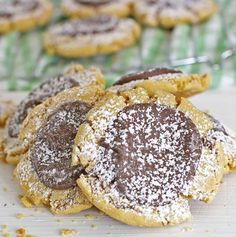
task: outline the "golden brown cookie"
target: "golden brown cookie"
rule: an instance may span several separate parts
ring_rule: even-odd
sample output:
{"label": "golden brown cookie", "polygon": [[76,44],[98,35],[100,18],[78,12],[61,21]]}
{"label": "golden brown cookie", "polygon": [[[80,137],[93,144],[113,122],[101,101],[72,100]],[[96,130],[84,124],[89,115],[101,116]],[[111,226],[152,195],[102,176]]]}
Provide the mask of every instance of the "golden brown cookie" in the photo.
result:
{"label": "golden brown cookie", "polygon": [[73,87],[83,87],[89,85],[97,85],[103,88],[104,84],[103,76],[98,68],[92,67],[88,69],[83,68],[83,66],[79,65],[72,65],[65,70],[63,74],[53,77],[43,83],[37,87],[24,98],[18,105],[15,111],[9,120],[8,125],[6,131],[6,147],[5,152],[7,155],[6,160],[8,163],[17,164],[19,161],[21,153],[25,153],[27,145],[21,142],[19,142],[18,137],[20,127],[29,112],[36,106],[40,104],[48,98],[55,95],[64,90],[69,89]]}
{"label": "golden brown cookie", "polygon": [[166,28],[172,28],[180,24],[196,24],[205,20],[209,18],[214,15],[217,10],[217,6],[214,0],[183,0],[179,1],[171,0],[140,0],[138,1],[134,1],[134,10],[133,14],[137,20],[145,25],[154,27],[159,26]]}
{"label": "golden brown cookie", "polygon": [[[190,218],[191,214],[189,209],[188,198],[203,200],[215,193],[219,184],[211,175],[200,173],[204,168],[206,172],[213,165],[212,170],[219,172],[221,166],[221,178],[224,170],[224,164],[205,163],[206,168],[201,165],[207,152],[218,156],[218,143],[212,143],[212,151],[208,150],[202,140],[213,125],[206,115],[198,110],[186,99],[176,101],[175,96],[166,92],[156,90],[155,94],[150,94],[141,87],[116,94],[107,92],[106,96],[90,110],[86,118],[86,122],[80,126],[75,141],[75,146],[72,159],[74,165],[83,165],[85,169],[77,181],[79,186],[90,202],[110,216],[127,224],[141,226],[160,226],[180,223]],[[197,181],[205,178],[206,183],[212,181],[212,187],[202,187],[196,190]]]}
{"label": "golden brown cookie", "polygon": [[10,31],[27,31],[37,26],[41,26],[48,22],[51,17],[52,13],[52,4],[47,0],[15,0],[11,1],[6,1],[0,2],[0,33],[6,33]]}
{"label": "golden brown cookie", "polygon": [[125,17],[131,14],[131,5],[130,0],[63,0],[61,6],[63,12],[66,16],[74,18],[83,18],[90,17],[98,15],[110,15],[118,17]]}
{"label": "golden brown cookie", "polygon": [[117,19],[116,17],[108,16],[95,16],[95,17],[78,20],[70,20],[58,25],[52,26],[45,35],[44,40],[44,45],[48,53],[54,55],[59,55],[65,57],[77,58],[78,57],[86,57],[93,56],[99,54],[106,54],[118,51],[123,48],[127,47],[133,44],[139,38],[140,34],[140,28],[138,24],[132,19]]}
{"label": "golden brown cookie", "polygon": [[145,89],[151,94],[155,94],[155,90],[161,90],[169,92],[179,97],[188,97],[202,92],[208,89],[210,82],[210,77],[206,74],[186,74],[178,70],[171,69],[167,68],[154,68],[148,70],[130,74],[121,77],[118,81],[114,83],[112,87],[107,90],[114,92],[120,92],[129,89],[140,87]]}
{"label": "golden brown cookie", "polygon": [[74,141],[79,125],[84,122],[87,113],[98,99],[104,93],[100,86],[92,85],[83,87],[76,87],[62,92],[55,96],[48,99],[44,102],[33,109],[28,115],[23,124],[19,137],[28,144],[28,148],[23,157],[17,166],[15,173],[16,177],[20,184],[24,193],[24,199],[30,200],[33,204],[38,205],[43,204],[48,207],[55,214],[63,214],[76,213],[80,211],[91,207],[91,205],[84,196],[76,184],[76,180],[84,170],[80,165],[71,167],[71,159]]}
{"label": "golden brown cookie", "polygon": [[223,151],[223,155],[227,162],[225,169],[226,173],[230,170],[236,170],[236,134],[229,128],[216,119],[212,116],[208,114],[207,114],[212,121],[213,123],[213,127],[209,132],[206,139],[209,142],[213,140],[214,141],[215,140],[221,143]]}
{"label": "golden brown cookie", "polygon": [[15,106],[13,102],[11,101],[0,101],[0,160],[4,160],[5,154],[4,149],[5,145],[5,141],[4,132],[6,124],[8,119],[11,115],[15,109]]}

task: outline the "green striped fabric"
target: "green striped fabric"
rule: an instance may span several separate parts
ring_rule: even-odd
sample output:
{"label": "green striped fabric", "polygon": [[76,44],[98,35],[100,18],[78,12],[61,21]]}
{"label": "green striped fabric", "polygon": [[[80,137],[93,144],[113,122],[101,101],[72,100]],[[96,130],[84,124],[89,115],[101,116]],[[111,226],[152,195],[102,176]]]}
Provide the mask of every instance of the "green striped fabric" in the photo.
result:
{"label": "green striped fabric", "polygon": [[[87,66],[94,65],[101,67],[105,75],[107,82],[107,87],[122,75],[129,72],[152,67],[169,66],[177,67],[185,72],[201,73],[206,72],[212,74],[213,78],[211,88],[217,88],[221,86],[231,86],[236,84],[236,56],[226,56],[231,54],[231,49],[236,49],[236,19],[235,2],[228,0],[218,0],[220,7],[218,13],[207,22],[195,26],[181,25],[172,30],[166,30],[158,28],[142,28],[142,38],[135,45],[114,54],[103,56],[98,56],[86,59],[79,59],[73,60],[47,55],[42,47],[42,39],[43,33],[47,27],[43,27],[26,33],[19,33],[15,32],[0,36],[0,85],[4,82],[9,90],[30,90],[37,84],[44,79],[61,72],[64,68],[72,63],[80,63]],[[50,25],[66,19],[57,10]],[[54,1],[55,8],[59,9],[59,1]]]}

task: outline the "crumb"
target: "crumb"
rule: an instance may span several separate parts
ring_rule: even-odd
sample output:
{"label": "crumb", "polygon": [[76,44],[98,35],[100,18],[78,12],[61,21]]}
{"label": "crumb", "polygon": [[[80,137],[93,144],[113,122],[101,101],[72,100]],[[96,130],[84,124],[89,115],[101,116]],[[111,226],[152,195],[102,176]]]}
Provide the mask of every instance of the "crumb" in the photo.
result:
{"label": "crumb", "polygon": [[191,227],[185,227],[181,230],[184,232],[189,232],[193,230],[193,228]]}
{"label": "crumb", "polygon": [[24,228],[20,228],[16,230],[17,237],[24,237],[26,232]]}
{"label": "crumb", "polygon": [[94,220],[95,218],[93,215],[87,214],[85,216],[87,220]]}
{"label": "crumb", "polygon": [[91,228],[96,229],[98,227],[94,224],[91,224]]}
{"label": "crumb", "polygon": [[2,236],[4,237],[11,237],[10,234],[7,233]]}
{"label": "crumb", "polygon": [[59,223],[61,223],[63,221],[60,219],[55,220]]}
{"label": "crumb", "polygon": [[3,190],[4,192],[8,192],[8,188],[4,187],[3,186]]}
{"label": "crumb", "polygon": [[23,219],[24,218],[24,214],[22,213],[17,213],[16,216],[17,219]]}
{"label": "crumb", "polygon": [[5,207],[8,205],[5,203],[4,206]]}
{"label": "crumb", "polygon": [[23,196],[24,197],[20,197],[20,201],[23,206],[27,208],[31,208],[32,207],[32,203],[27,197]]}
{"label": "crumb", "polygon": [[7,229],[7,225],[5,224],[3,224],[2,227],[2,229]]}
{"label": "crumb", "polygon": [[60,235],[63,237],[67,237],[75,235],[77,232],[76,230],[72,229],[63,229],[61,230],[60,231]]}

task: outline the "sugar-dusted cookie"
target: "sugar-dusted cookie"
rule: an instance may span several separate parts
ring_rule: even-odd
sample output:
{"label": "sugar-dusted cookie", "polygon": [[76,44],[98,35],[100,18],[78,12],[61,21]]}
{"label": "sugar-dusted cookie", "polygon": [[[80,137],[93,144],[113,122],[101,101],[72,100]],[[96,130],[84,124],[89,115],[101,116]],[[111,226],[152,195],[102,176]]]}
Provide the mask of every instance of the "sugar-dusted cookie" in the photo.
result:
{"label": "sugar-dusted cookie", "polygon": [[76,184],[76,180],[84,170],[81,165],[71,167],[71,159],[74,142],[78,127],[85,121],[86,114],[97,100],[103,94],[103,90],[100,86],[92,85],[84,87],[76,87],[62,92],[55,96],[50,98],[35,108],[29,113],[22,126],[19,138],[26,141],[29,146],[16,168],[15,173],[17,179],[24,192],[24,198],[36,205],[45,204],[55,214],[64,214],[75,213],[92,206],[84,196]]}
{"label": "sugar-dusted cookie", "polygon": [[205,74],[186,74],[178,70],[171,69],[167,68],[154,68],[148,70],[130,74],[124,76],[114,83],[112,87],[108,89],[109,91],[118,92],[133,88],[140,87],[144,88],[151,94],[155,94],[155,90],[163,90],[172,93],[177,96],[188,97],[204,91],[208,89],[210,81],[209,75]]}
{"label": "sugar-dusted cookie", "polygon": [[44,45],[49,54],[53,54],[59,55],[65,57],[82,57],[93,56],[99,54],[105,54],[115,52],[121,49],[129,46],[135,42],[139,38],[140,34],[140,28],[138,24],[132,19],[119,19],[115,17],[102,15],[79,20],[70,20],[58,25],[52,26],[49,30],[45,35],[44,40]]}
{"label": "sugar-dusted cookie", "polygon": [[110,15],[118,17],[125,17],[129,15],[131,11],[131,5],[130,0],[63,0],[61,5],[62,9],[62,10],[66,16],[76,18],[74,17],[83,18],[90,17],[98,15]]}
{"label": "sugar-dusted cookie", "polygon": [[12,0],[8,1],[0,1],[0,33],[6,33],[10,31],[27,31],[37,26],[43,25],[48,22],[52,14],[52,4],[47,0]]}
{"label": "sugar-dusted cookie", "polygon": [[[199,178],[213,179],[207,174],[198,173],[203,177],[196,177],[200,163],[204,161],[205,152],[209,149],[203,144],[202,139],[212,127],[212,123],[205,114],[199,111],[184,98],[177,103],[174,95],[165,92],[157,91],[151,97],[142,87],[122,92],[119,94],[109,93],[91,109],[86,118],[86,122],[80,126],[75,141],[75,146],[73,154],[73,165],[82,164],[85,169],[77,181],[79,186],[88,199],[97,207],[112,217],[130,225],[145,226],[160,226],[180,223],[190,218],[191,214],[189,209],[188,198],[193,196],[192,189],[196,194],[194,198],[201,199],[198,193],[215,191],[217,183],[212,183],[212,187],[205,189],[200,186],[198,191],[192,186],[197,184]],[[210,163],[205,163],[205,170],[208,171],[209,167],[217,165]],[[213,143],[214,150],[217,143]],[[222,174],[224,168],[222,164]]]}
{"label": "sugar-dusted cookie", "polygon": [[3,160],[5,156],[4,150],[5,140],[4,132],[6,124],[8,119],[11,115],[15,109],[15,106],[13,102],[11,101],[7,101],[3,100],[5,101],[0,101],[0,160]]}
{"label": "sugar-dusted cookie", "polygon": [[176,25],[185,23],[188,24],[195,24],[208,19],[217,11],[217,6],[214,0],[183,0],[179,1],[173,0],[140,0],[138,1],[134,1],[134,15],[138,21],[146,25],[154,27],[159,26],[166,28],[171,28],[176,26]]}
{"label": "sugar-dusted cookie", "polygon": [[236,136],[235,132],[223,124],[212,116],[208,114],[207,114],[212,121],[214,126],[213,127],[209,132],[207,138],[206,136],[206,141],[210,142],[215,140],[220,142],[222,146],[223,150],[223,154],[227,161],[226,172],[229,170],[236,170]]}
{"label": "sugar-dusted cookie", "polygon": [[27,95],[18,105],[15,111],[9,120],[6,133],[7,141],[5,152],[7,154],[6,161],[14,164],[18,163],[20,154],[25,151],[26,144],[19,143],[18,138],[20,127],[29,112],[36,106],[40,104],[48,98],[55,95],[64,90],[69,89],[73,87],[81,87],[89,85],[98,85],[103,88],[104,84],[103,76],[98,68],[93,67],[88,69],[83,68],[81,65],[73,65],[66,69],[64,73],[50,79],[44,82]]}

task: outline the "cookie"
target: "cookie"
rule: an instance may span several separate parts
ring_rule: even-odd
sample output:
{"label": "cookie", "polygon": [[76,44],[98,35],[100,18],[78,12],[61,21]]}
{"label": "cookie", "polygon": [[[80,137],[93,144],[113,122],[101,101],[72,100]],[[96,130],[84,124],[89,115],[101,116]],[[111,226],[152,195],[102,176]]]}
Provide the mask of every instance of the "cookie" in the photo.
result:
{"label": "cookie", "polygon": [[8,119],[11,115],[15,109],[15,106],[13,102],[11,101],[0,101],[0,160],[3,160],[5,156],[4,149],[5,141],[4,134],[4,130]]}
{"label": "cookie", "polygon": [[34,205],[44,204],[55,214],[63,214],[76,213],[80,211],[92,207],[76,184],[76,180],[83,171],[82,165],[71,167],[71,159],[74,141],[79,125],[84,122],[87,113],[96,101],[103,93],[103,90],[100,86],[92,85],[82,87],[76,87],[66,91],[62,92],[55,96],[50,98],[35,108],[29,113],[22,126],[19,138],[25,140],[29,146],[23,157],[17,166],[15,171],[15,175],[24,193],[24,199],[30,200]]}
{"label": "cookie", "polygon": [[44,45],[48,53],[54,55],[60,55],[60,56],[73,58],[80,57],[86,57],[93,56],[99,54],[108,54],[129,46],[135,42],[139,38],[140,34],[140,28],[138,24],[132,19],[119,19],[115,17],[109,16],[97,16],[93,17],[80,20],[71,20],[51,27],[45,35],[44,40]]}
{"label": "cookie", "polygon": [[125,17],[131,14],[131,5],[129,0],[63,0],[61,6],[63,12],[66,16],[74,18],[81,18],[92,17],[98,15],[109,15],[119,17]]}
{"label": "cookie", "polygon": [[226,173],[230,170],[236,170],[236,134],[229,128],[216,119],[212,116],[208,114],[207,114],[213,123],[214,127],[210,130],[206,139],[209,142],[213,140],[214,141],[215,140],[221,143],[223,150],[223,155],[225,158],[227,162],[225,169]]}
{"label": "cookie", "polygon": [[164,28],[172,28],[180,24],[196,24],[200,22],[204,21],[208,19],[213,15],[214,15],[217,10],[217,6],[214,0],[183,0],[179,1],[171,0],[141,0],[134,2],[134,11],[133,13],[136,19],[143,24],[148,26],[155,27],[160,26]]}
{"label": "cookie", "polygon": [[[129,225],[142,226],[160,226],[180,223],[187,220],[191,217],[188,200],[194,193],[196,199],[201,198],[198,194],[205,191],[211,193],[213,186],[204,191],[200,186],[199,190],[195,190],[197,179],[212,178],[204,174],[200,177],[196,177],[200,163],[208,149],[201,140],[213,126],[208,117],[198,110],[186,99],[177,102],[175,96],[169,93],[161,91],[156,91],[155,95],[150,95],[141,87],[116,94],[107,92],[106,96],[90,110],[86,118],[86,122],[80,126],[75,141],[75,146],[72,158],[72,165],[82,164],[85,169],[78,179],[77,183],[90,202],[108,215]],[[205,170],[208,171],[212,164],[205,164]],[[213,149],[219,144],[214,142]],[[214,184],[214,189],[219,183]],[[218,149],[215,154],[218,155]],[[224,168],[222,165],[222,174]]]}
{"label": "cookie", "polygon": [[22,32],[30,30],[35,27],[43,25],[49,21],[51,17],[52,13],[52,4],[47,0],[15,0],[11,1],[6,1],[0,2],[0,33],[6,33],[12,31],[20,31]]}
{"label": "cookie", "polygon": [[124,76],[114,83],[112,87],[107,90],[115,92],[120,92],[125,90],[134,88],[139,87],[145,88],[149,93],[154,94],[156,90],[163,90],[172,93],[177,96],[184,97],[188,97],[202,92],[208,89],[210,82],[210,77],[206,74],[185,74],[181,71],[167,68],[154,68],[148,70],[130,74]]}
{"label": "cookie", "polygon": [[15,111],[9,120],[6,133],[7,141],[5,152],[7,155],[6,160],[8,163],[17,164],[20,158],[20,154],[25,151],[27,144],[22,144],[22,142],[19,143],[18,137],[21,124],[24,120],[29,112],[36,106],[40,104],[48,98],[55,95],[64,90],[69,89],[73,87],[83,87],[87,85],[98,85],[103,88],[104,84],[103,76],[98,68],[93,67],[89,69],[85,69],[80,65],[73,65],[66,69],[64,73],[50,79],[44,82],[27,95],[17,106]]}

